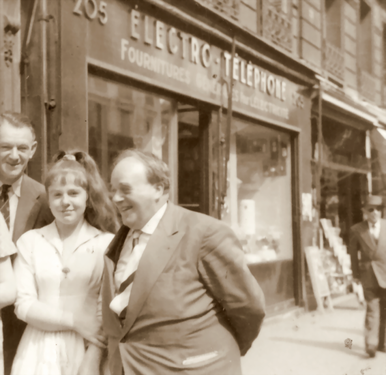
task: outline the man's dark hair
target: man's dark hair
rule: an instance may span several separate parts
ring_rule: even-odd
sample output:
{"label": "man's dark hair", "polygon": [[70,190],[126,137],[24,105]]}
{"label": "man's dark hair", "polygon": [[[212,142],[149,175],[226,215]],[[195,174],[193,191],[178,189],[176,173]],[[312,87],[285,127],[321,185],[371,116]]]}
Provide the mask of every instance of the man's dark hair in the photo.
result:
{"label": "man's dark hair", "polygon": [[114,161],[113,168],[122,160],[130,157],[134,158],[138,160],[145,166],[146,170],[146,175],[149,183],[153,185],[160,184],[164,187],[164,191],[168,191],[170,188],[170,178],[169,169],[166,163],[153,154],[135,149],[128,149],[121,152]]}
{"label": "man's dark hair", "polygon": [[0,126],[5,122],[7,122],[12,126],[19,128],[25,127],[30,129],[34,139],[36,138],[36,136],[34,126],[29,117],[24,114],[16,112],[7,111],[0,114]]}

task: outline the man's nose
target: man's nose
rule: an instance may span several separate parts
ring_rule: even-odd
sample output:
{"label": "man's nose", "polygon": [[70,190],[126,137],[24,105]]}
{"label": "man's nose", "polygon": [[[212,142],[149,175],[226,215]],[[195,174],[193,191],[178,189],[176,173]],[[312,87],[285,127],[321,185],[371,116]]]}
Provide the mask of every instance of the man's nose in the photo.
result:
{"label": "man's nose", "polygon": [[114,203],[118,203],[122,201],[122,199],[123,199],[121,194],[118,191],[114,193],[112,199]]}
{"label": "man's nose", "polygon": [[19,157],[19,153],[17,147],[13,147],[11,150],[10,157],[14,159],[18,159]]}

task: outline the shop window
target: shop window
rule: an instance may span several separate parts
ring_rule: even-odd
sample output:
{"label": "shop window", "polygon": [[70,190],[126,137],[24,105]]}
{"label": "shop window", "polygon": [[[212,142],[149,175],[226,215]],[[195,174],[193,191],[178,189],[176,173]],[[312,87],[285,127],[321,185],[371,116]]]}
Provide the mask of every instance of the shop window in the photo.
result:
{"label": "shop window", "polygon": [[209,160],[208,127],[210,119],[209,113],[199,110],[197,107],[179,102],[177,111],[178,115],[178,204],[181,206],[193,211],[209,214],[209,195],[208,170]]}
{"label": "shop window", "polygon": [[228,183],[225,210],[223,220],[231,226],[239,237],[249,263],[255,263],[280,260],[293,260],[293,231],[292,227],[291,148],[290,136],[286,133],[232,118],[232,129],[230,143],[230,157],[228,165]]}
{"label": "shop window", "polygon": [[200,211],[200,150],[199,146],[200,142],[199,131],[199,112],[195,107],[187,105],[178,105],[178,179],[179,183],[178,198],[179,205],[195,211]]}
{"label": "shop window", "polygon": [[372,20],[371,9],[365,0],[360,0],[360,19],[358,33],[358,40],[359,62],[360,68],[364,71],[368,73],[372,73]]}
{"label": "shop window", "polygon": [[[105,180],[109,180],[112,164],[119,151],[130,148],[134,148],[153,153],[164,160],[170,166],[173,182],[175,179],[175,172],[173,155],[177,152],[172,148],[177,146],[171,140],[177,127],[176,103],[172,100],[122,84],[102,78],[90,75],[88,81],[88,115],[89,137],[89,152],[96,161]],[[172,185],[170,194],[173,201],[176,188]]]}

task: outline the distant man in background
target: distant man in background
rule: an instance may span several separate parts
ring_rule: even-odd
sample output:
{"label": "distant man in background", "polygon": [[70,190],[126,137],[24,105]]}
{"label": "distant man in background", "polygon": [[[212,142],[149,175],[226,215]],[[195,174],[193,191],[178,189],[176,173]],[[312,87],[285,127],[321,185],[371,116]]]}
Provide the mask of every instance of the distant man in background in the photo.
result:
{"label": "distant man in background", "polygon": [[[28,163],[35,153],[37,146],[34,129],[28,117],[20,113],[6,112],[0,115],[0,208],[12,236],[14,243],[25,232],[34,228],[39,228],[48,224],[53,220],[51,213],[47,205],[44,186],[24,174]],[[13,360],[21,337],[25,327],[25,323],[17,319],[14,313],[14,304],[2,309],[4,367],[5,375],[9,375],[11,370]]]}
{"label": "distant man in background", "polygon": [[113,170],[111,180],[113,199],[119,210],[124,224],[110,244],[105,256],[105,272],[102,290],[102,304],[103,326],[108,338],[108,352],[111,375],[122,375],[122,365],[124,374],[156,374],[169,375],[179,373],[187,375],[241,375],[240,355],[245,355],[258,335],[264,316],[264,296],[258,284],[248,269],[240,243],[231,229],[225,224],[211,217],[184,209],[167,200],[170,184],[168,167],[164,162],[153,155],[134,150],[127,150],[119,156]]}
{"label": "distant man in background", "polygon": [[370,357],[374,357],[377,350],[385,352],[386,290],[386,220],[381,219],[383,207],[382,197],[378,196],[368,196],[365,201],[362,210],[364,214],[365,220],[355,225],[351,228],[350,241],[350,251],[353,275],[354,279],[359,279],[362,283],[366,305],[365,332],[365,339],[366,351]]}

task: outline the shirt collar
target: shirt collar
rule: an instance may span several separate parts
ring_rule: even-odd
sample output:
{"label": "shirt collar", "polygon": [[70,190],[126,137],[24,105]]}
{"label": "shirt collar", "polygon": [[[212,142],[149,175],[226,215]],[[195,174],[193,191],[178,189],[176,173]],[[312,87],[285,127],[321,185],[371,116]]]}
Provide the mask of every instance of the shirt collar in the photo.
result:
{"label": "shirt collar", "polygon": [[150,235],[153,234],[163,216],[165,212],[167,207],[167,203],[165,203],[153,216],[141,230],[142,232]]}
{"label": "shirt collar", "polygon": [[374,224],[373,224],[368,221],[368,224],[370,228],[373,228],[378,229],[380,226],[380,220],[379,220]]}
{"label": "shirt collar", "polygon": [[[11,185],[12,192],[19,198],[20,198],[21,192],[21,187],[23,176],[23,175]],[[3,184],[0,180],[0,188]]]}
{"label": "shirt collar", "polygon": [[[63,243],[60,238],[56,224],[55,220],[50,224],[35,231],[39,233],[58,250],[61,255],[63,248]],[[73,251],[74,251],[82,245],[102,233],[100,230],[92,226],[84,219],[82,226],[79,231]]]}

